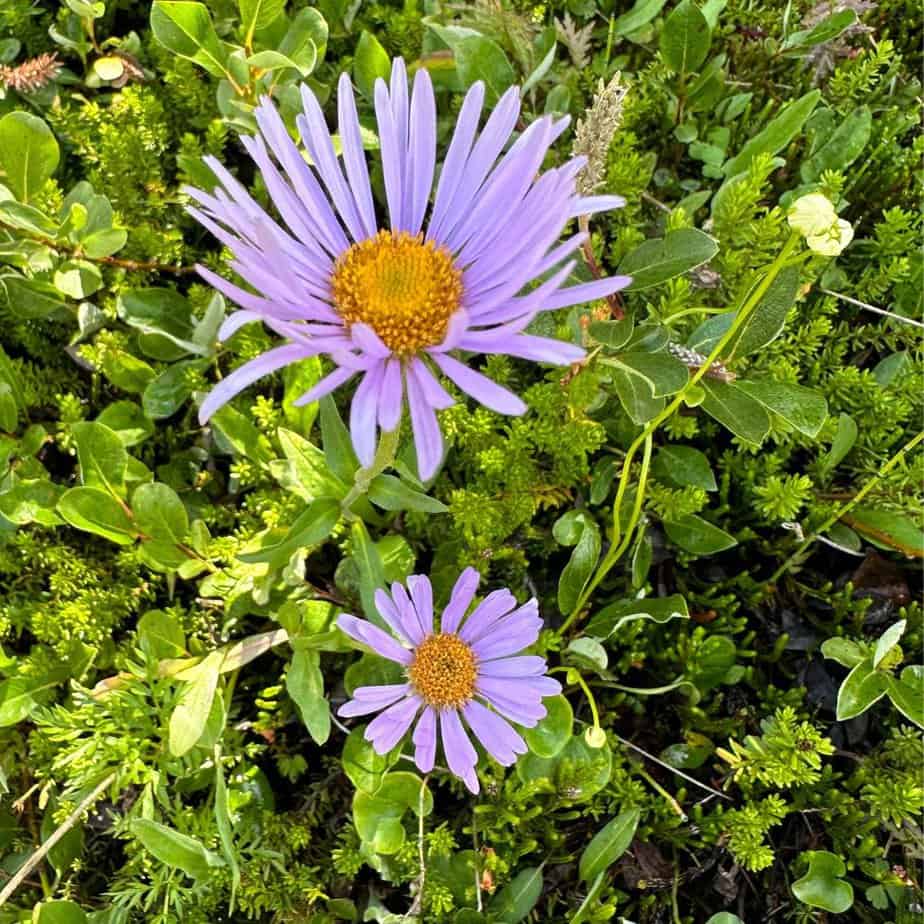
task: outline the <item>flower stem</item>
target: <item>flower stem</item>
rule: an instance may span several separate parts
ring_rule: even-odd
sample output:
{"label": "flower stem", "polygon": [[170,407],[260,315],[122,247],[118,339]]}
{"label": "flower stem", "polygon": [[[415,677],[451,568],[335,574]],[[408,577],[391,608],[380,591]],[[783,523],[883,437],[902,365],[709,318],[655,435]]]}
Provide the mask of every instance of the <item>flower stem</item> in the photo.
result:
{"label": "flower stem", "polygon": [[[680,408],[691,391],[707,373],[740,331],[761,302],[781,270],[789,261],[801,238],[797,232],[792,232],[777,257],[768,268],[763,278],[741,305],[729,329],[720,339],[702,365],[694,371],[687,382],[666,407],[649,422],[629,447],[624,458],[613,514],[613,535],[610,548],[593,577],[581,592],[571,613],[555,634],[560,638],[579,616],[591,595],[628,548],[635,528],[640,518],[648,472],[654,432]],[[621,530],[621,509],[632,471],[632,465],[638,450],[645,447],[632,515],[624,536]]]}
{"label": "flower stem", "polygon": [[398,449],[400,434],[400,423],[393,431],[383,431],[374,459],[370,466],[357,470],[354,479],[354,483],[350,490],[340,503],[345,516],[353,518],[350,509],[357,499],[367,493],[372,481],[393,464]]}
{"label": "flower stem", "polygon": [[882,467],[851,499],[837,506],[828,518],[808,536],[796,551],[769,578],[765,585],[768,590],[786,573],[794,566],[803,560],[808,548],[817,540],[833,525],[858,504],[889,471],[893,468],[913,449],[924,439],[924,432],[920,432],[910,440],[890,459]]}

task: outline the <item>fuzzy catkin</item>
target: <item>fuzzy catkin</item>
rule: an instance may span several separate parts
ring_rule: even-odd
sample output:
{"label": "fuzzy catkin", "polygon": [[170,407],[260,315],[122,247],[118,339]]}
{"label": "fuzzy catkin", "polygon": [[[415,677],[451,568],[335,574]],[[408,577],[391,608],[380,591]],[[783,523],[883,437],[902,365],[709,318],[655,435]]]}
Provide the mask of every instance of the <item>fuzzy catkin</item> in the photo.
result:
{"label": "fuzzy catkin", "polygon": [[622,80],[621,74],[617,72],[607,84],[601,79],[592,105],[577,123],[572,151],[573,156],[585,156],[588,162],[577,178],[577,186],[581,195],[591,195],[600,187],[604,176],[610,144],[621,123],[625,98],[629,88]]}

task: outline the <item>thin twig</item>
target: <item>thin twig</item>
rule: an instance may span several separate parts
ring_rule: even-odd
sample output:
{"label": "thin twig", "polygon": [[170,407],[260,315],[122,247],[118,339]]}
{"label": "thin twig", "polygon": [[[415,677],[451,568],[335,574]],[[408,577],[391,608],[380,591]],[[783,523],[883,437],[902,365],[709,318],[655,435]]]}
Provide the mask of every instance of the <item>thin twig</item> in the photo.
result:
{"label": "thin twig", "polygon": [[821,287],[820,291],[827,295],[837,298],[850,304],[863,309],[900,322],[924,329],[924,323],[886,310],[838,292]]}
{"label": "thin twig", "polygon": [[619,736],[619,734],[614,736],[623,744],[631,748],[665,769],[685,779],[689,782],[704,790],[709,792],[713,795],[729,801],[733,801],[730,796],[715,789],[703,783],[695,778],[672,766],[661,760],[630,741]]}
{"label": "thin twig", "polygon": [[88,810],[104,791],[116,778],[117,772],[113,771],[90,793],[51,835],[47,840],[42,843],[9,881],[0,893],[0,906],[4,905],[20,885],[64,836],[80,819],[84,812]]}

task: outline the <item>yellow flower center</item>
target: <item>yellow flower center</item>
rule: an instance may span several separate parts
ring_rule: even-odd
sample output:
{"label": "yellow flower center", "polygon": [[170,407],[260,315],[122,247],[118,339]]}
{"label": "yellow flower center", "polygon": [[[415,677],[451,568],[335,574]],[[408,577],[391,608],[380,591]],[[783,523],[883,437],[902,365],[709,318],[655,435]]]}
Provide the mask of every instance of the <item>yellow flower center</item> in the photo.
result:
{"label": "yellow flower center", "polygon": [[428,705],[439,707],[460,707],[474,695],[477,672],[475,655],[470,646],[454,634],[439,633],[429,636],[418,647],[413,661],[408,669],[408,675],[414,689]]}
{"label": "yellow flower center", "polygon": [[347,324],[364,323],[370,326],[389,349],[398,355],[411,354],[422,348],[438,344],[444,339],[450,318],[459,306],[462,294],[461,271],[455,267],[447,249],[406,232],[380,231],[376,236],[353,245],[337,260],[331,279],[332,296],[337,310]]}

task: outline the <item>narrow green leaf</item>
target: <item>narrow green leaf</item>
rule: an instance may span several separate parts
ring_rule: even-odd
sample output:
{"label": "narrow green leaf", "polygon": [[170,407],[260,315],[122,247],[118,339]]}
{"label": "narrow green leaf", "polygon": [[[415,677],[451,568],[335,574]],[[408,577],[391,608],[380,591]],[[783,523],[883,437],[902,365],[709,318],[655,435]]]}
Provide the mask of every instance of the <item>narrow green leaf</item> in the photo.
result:
{"label": "narrow green leaf", "polygon": [[214,752],[214,760],[216,769],[215,790],[215,818],[223,856],[230,869],[232,878],[228,912],[233,914],[236,894],[240,886],[241,874],[234,843],[229,798],[222,768],[220,748],[216,745]]}
{"label": "narrow green leaf", "polygon": [[573,510],[562,516],[553,526],[553,536],[561,545],[574,546],[574,550],[559,579],[558,592],[558,607],[563,614],[568,614],[576,604],[580,594],[590,578],[599,558],[601,541],[599,528],[596,522],[586,512]]}
{"label": "narrow green leaf", "polygon": [[170,868],[179,869],[194,879],[205,878],[212,868],[223,865],[221,858],[205,848],[201,842],[172,828],[149,819],[137,818],[131,824],[132,833],[150,854]]}
{"label": "narrow green leaf", "polygon": [[821,91],[816,89],[809,92],[790,104],[760,132],[746,143],[738,155],[726,162],[722,170],[727,178],[733,177],[746,171],[754,157],[762,153],[776,154],[789,144],[799,133],[821,97]]}
{"label": "narrow green leaf", "polygon": [[176,756],[183,756],[197,744],[205,731],[217,685],[220,669],[225,654],[221,651],[212,651],[199,666],[193,679],[185,685],[179,702],[172,713],[169,724],[169,752]]}
{"label": "narrow green leaf", "polygon": [[286,689],[298,708],[301,717],[313,740],[319,745],[323,745],[329,737],[331,725],[329,702],[324,695],[324,680],[320,668],[320,656],[318,651],[297,646],[293,652],[292,660],[286,675]]}
{"label": "narrow green leaf", "polygon": [[518,924],[525,919],[537,904],[542,892],[543,879],[542,866],[524,869],[495,896],[490,905],[490,912],[500,924]]}
{"label": "narrow green leaf", "polygon": [[631,809],[620,814],[609,822],[595,835],[582,854],[579,864],[579,876],[586,883],[590,883],[609,868],[628,848],[634,836],[641,814],[639,809]]}

